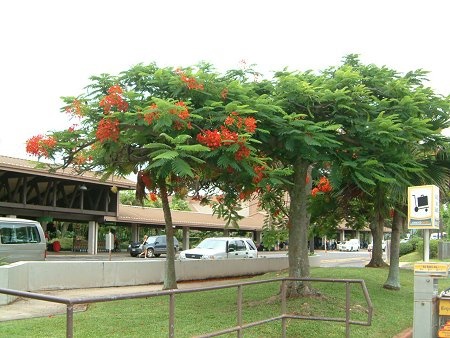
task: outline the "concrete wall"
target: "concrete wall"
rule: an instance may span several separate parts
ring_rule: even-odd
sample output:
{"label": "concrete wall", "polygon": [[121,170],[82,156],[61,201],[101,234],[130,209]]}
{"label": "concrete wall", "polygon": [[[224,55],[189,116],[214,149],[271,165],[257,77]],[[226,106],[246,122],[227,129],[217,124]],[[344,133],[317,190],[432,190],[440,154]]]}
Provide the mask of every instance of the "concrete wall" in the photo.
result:
{"label": "concrete wall", "polygon": [[445,242],[441,240],[441,241],[438,242],[438,259],[442,260],[450,258],[450,242]]}
{"label": "concrete wall", "polygon": [[[165,264],[165,260],[138,260],[134,261],[64,261],[20,262],[0,267],[0,288],[6,288],[24,291],[34,291],[43,290],[125,286],[163,283]],[[288,257],[261,257],[256,259],[244,259],[200,261],[195,260],[175,261],[177,281],[196,280],[253,275],[282,270],[288,268]],[[0,294],[0,305],[8,304],[17,297]]]}

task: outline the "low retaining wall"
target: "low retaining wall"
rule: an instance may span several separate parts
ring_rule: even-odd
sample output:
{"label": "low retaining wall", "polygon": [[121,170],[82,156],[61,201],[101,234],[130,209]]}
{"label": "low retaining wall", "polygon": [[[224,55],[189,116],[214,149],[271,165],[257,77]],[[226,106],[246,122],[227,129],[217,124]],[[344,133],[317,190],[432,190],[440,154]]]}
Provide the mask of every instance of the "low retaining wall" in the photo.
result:
{"label": "low retaining wall", "polygon": [[[165,260],[137,260],[135,261],[60,261],[18,262],[0,267],[0,288],[6,288],[23,291],[33,291],[44,290],[126,286],[164,283]],[[199,280],[228,277],[247,276],[282,270],[288,268],[288,257],[261,257],[256,259],[210,260],[198,260],[175,261],[176,276],[178,281]],[[8,304],[15,300],[15,296],[0,294],[0,305]]]}

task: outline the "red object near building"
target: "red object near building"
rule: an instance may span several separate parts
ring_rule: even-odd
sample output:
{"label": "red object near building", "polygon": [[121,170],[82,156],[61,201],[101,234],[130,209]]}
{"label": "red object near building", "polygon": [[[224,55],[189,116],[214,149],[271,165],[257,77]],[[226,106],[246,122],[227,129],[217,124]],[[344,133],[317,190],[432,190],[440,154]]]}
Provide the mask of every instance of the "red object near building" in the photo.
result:
{"label": "red object near building", "polygon": [[53,241],[53,251],[55,252],[59,252],[61,250],[61,246],[59,241],[55,241],[54,243]]}

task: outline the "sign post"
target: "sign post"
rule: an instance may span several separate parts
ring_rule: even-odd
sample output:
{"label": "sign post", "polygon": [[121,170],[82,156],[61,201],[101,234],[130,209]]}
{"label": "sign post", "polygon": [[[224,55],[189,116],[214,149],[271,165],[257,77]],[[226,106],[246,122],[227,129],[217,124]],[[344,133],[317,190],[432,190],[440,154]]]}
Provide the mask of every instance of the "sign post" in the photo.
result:
{"label": "sign post", "polygon": [[437,186],[431,185],[418,186],[408,187],[408,229],[424,229],[424,261],[429,263],[429,244],[430,236],[429,229],[439,229],[439,190]]}

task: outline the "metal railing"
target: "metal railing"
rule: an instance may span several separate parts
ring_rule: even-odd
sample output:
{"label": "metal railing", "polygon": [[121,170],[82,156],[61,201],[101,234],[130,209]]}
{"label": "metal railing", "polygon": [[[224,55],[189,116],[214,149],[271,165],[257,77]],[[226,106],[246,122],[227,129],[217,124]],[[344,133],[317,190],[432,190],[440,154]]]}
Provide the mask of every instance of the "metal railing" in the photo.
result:
{"label": "metal railing", "polygon": [[[179,294],[208,291],[230,288],[237,288],[237,322],[236,326],[202,335],[196,337],[213,337],[229,333],[236,332],[238,337],[243,337],[243,330],[253,327],[275,321],[281,320],[281,337],[286,337],[287,319],[317,320],[322,321],[341,322],[345,323],[345,327],[346,337],[350,337],[350,325],[370,326],[372,320],[373,306],[367,289],[364,280],[354,279],[303,278],[295,278],[287,277],[256,281],[252,281],[222,285],[188,289],[176,289],[116,295],[79,298],[71,298],[71,299],[3,288],[0,288],[0,293],[16,296],[63,304],[66,304],[66,338],[73,338],[73,321],[74,305],[103,302],[154,297],[169,296],[169,320],[168,337],[175,337],[175,296]],[[312,282],[345,283],[345,318],[335,317],[307,316],[299,315],[287,312],[287,287],[289,282]],[[280,315],[262,320],[243,324],[242,307],[243,309],[243,289],[245,286],[268,283],[281,282],[281,311]],[[350,315],[351,293],[350,284],[360,284],[367,307],[366,311],[367,315],[367,319],[363,321],[352,320]]]}

